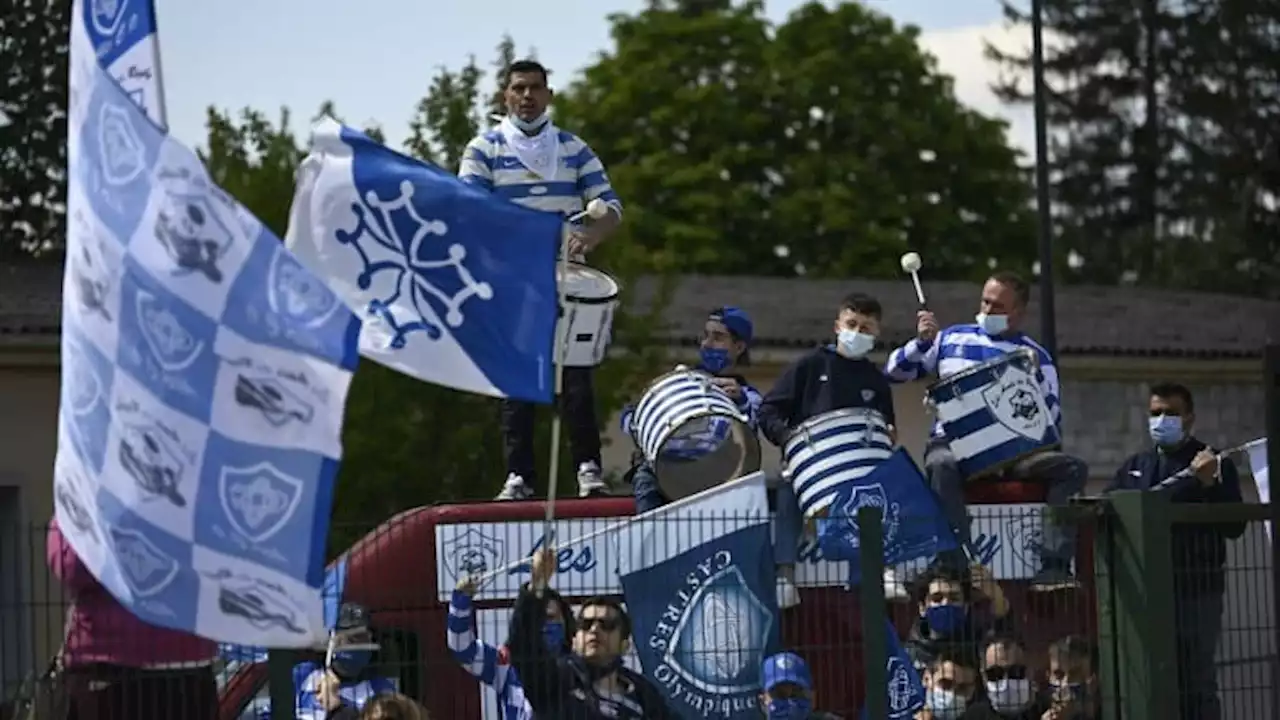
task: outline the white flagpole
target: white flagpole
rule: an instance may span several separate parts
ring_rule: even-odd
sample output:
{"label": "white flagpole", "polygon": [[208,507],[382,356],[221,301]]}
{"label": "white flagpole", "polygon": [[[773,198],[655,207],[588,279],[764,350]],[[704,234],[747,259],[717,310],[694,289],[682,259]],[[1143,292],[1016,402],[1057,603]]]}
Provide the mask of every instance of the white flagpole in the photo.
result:
{"label": "white flagpole", "polygon": [[158,117],[154,118],[158,124],[167,129],[168,128],[166,95],[161,64],[162,66],[159,38],[158,18],[156,11],[156,3],[152,0],[149,3],[152,22],[153,33],[150,39],[156,98],[156,110]]}

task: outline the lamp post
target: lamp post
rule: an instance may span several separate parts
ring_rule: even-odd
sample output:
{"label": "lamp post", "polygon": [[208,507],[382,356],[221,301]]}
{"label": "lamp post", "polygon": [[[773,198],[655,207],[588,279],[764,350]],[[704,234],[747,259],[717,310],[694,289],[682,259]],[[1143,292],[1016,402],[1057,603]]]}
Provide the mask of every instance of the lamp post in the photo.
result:
{"label": "lamp post", "polygon": [[1031,0],[1033,99],[1036,164],[1035,171],[1040,277],[1041,343],[1052,359],[1057,360],[1056,320],[1052,226],[1049,185],[1049,164],[1047,142],[1047,92],[1045,79],[1042,0]]}

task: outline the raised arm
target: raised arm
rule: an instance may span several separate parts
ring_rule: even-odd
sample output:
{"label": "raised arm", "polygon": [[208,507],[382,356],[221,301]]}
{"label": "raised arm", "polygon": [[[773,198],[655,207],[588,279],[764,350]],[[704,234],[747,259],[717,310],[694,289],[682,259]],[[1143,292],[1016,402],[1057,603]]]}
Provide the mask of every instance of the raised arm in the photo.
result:
{"label": "raised arm", "polygon": [[936,373],[938,361],[939,349],[945,336],[940,335],[931,341],[924,341],[917,338],[911,340],[891,353],[884,368],[884,374],[891,382],[900,383],[913,381],[928,377]]}
{"label": "raised arm", "polygon": [[495,161],[493,154],[494,143],[485,136],[481,134],[470,141],[464,150],[458,173],[459,179],[465,183],[486,191],[492,191],[494,187],[493,182],[493,176]]}
{"label": "raised arm", "polygon": [[621,200],[613,188],[605,167],[593,150],[584,142],[577,140],[581,147],[572,157],[571,162],[578,167],[577,190],[584,205],[596,199],[602,199],[612,211],[601,218],[592,220],[590,224],[592,232],[598,233],[600,240],[605,239],[615,231],[620,224],[623,209]]}
{"label": "raised arm", "polygon": [[523,686],[527,700],[538,717],[557,717],[571,684],[571,678],[543,641],[542,629],[546,621],[546,613],[550,595],[543,592],[556,568],[556,555],[548,548],[542,548],[533,556],[530,582],[521,588],[513,609],[509,628],[508,647],[512,664]]}
{"label": "raised arm", "polygon": [[1036,350],[1039,360],[1040,376],[1038,380],[1048,408],[1055,424],[1061,424],[1060,380],[1058,372],[1052,359],[1044,349],[1037,346]]}
{"label": "raised arm", "polygon": [[460,590],[455,590],[451,599],[447,624],[447,645],[454,658],[471,674],[483,683],[492,687],[500,693],[505,685],[510,667],[499,662],[500,655],[497,648],[477,638],[473,626],[474,615],[472,598],[466,593]]}

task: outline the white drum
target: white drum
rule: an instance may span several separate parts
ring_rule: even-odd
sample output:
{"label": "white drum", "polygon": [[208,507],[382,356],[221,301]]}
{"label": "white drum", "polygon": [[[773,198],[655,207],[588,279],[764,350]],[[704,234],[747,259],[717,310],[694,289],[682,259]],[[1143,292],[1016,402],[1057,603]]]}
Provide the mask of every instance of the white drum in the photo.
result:
{"label": "white drum", "polygon": [[804,422],[792,432],[783,448],[783,467],[795,490],[802,513],[807,518],[818,516],[835,501],[840,491],[847,483],[861,479],[892,455],[894,443],[889,433],[889,424],[879,412],[868,409],[842,409],[820,414]]}
{"label": "white drum", "polygon": [[761,462],[760,446],[755,432],[749,427],[748,418],[722,390],[711,383],[711,377],[705,373],[679,367],[653,381],[642,396],[632,416],[629,430],[638,447],[652,466],[663,494],[670,500],[680,499],[758,470]]}
{"label": "white drum", "polygon": [[577,262],[568,262],[566,274],[557,265],[557,280],[564,286],[565,300],[557,326],[557,351],[563,350],[562,365],[568,367],[595,367],[602,363],[611,339],[611,329],[620,286],[614,278],[602,271]]}

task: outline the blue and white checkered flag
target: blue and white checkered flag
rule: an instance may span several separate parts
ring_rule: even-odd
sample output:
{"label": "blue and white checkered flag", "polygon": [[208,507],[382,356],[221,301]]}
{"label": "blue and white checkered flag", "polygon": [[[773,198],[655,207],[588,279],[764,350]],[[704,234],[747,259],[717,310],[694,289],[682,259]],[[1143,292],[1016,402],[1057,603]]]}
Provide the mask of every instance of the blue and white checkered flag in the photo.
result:
{"label": "blue and white checkered flag", "polygon": [[100,64],[119,82],[126,93],[153,121],[162,126],[167,125],[162,86],[156,17],[154,0],[87,0],[77,4],[73,22],[82,22]]}
{"label": "blue and white checkered flag", "polygon": [[359,345],[363,356],[414,377],[469,392],[550,403],[553,392],[553,348],[558,309],[556,265],[563,227],[560,215],[533,211],[462,183],[454,175],[391,150],[356,131],[327,118],[313,127],[312,152],[300,166],[286,243],[364,322]]}
{"label": "blue and white checkered flag", "polygon": [[[68,224],[62,338],[62,388],[54,482],[58,523],[83,563],[122,604],[144,621],[225,642],[282,647],[310,646],[326,637],[321,595],[327,535],[347,391],[356,361],[357,319],[251,215],[212,183],[196,155],[158,128],[99,64],[84,22],[72,23],[70,101],[68,111]],[[72,17],[84,18],[81,0]]]}

